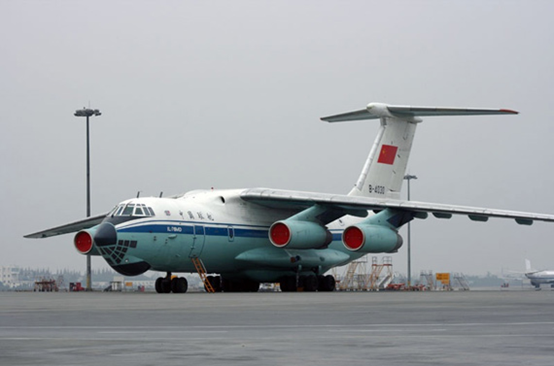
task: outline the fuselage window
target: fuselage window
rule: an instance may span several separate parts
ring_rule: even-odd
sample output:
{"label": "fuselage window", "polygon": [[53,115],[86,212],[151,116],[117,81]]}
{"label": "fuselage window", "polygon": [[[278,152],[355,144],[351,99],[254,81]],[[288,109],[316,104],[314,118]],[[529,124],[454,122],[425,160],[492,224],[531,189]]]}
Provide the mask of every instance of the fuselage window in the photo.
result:
{"label": "fuselage window", "polygon": [[155,214],[152,208],[148,207],[145,208],[148,210],[148,211],[150,215],[151,216],[155,216]]}
{"label": "fuselage window", "polygon": [[139,216],[144,216],[144,215],[143,211],[141,207],[136,207],[135,210],[134,215]]}

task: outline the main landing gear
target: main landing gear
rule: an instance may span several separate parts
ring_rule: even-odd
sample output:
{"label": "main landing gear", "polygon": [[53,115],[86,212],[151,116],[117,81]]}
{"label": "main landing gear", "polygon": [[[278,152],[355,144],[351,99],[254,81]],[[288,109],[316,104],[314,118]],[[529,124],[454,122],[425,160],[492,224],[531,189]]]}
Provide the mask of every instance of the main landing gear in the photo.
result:
{"label": "main landing gear", "polygon": [[[280,287],[282,292],[295,292],[299,291],[308,292],[330,292],[334,291],[336,286],[334,277],[330,275],[325,276],[315,275],[289,276],[283,277],[280,281]],[[217,276],[208,276],[206,280],[209,281],[215,292],[257,292],[260,286],[259,282],[247,279],[235,279],[231,280]],[[185,277],[173,277],[169,271],[166,276],[157,278],[155,285],[156,293],[187,293],[188,283]]]}
{"label": "main landing gear", "polygon": [[281,279],[280,283],[280,287],[282,292],[297,292],[295,291],[313,292],[317,291],[322,292],[331,292],[335,290],[335,278],[331,275],[324,276],[322,275],[303,275],[298,277],[296,276],[286,276]]}
{"label": "main landing gear", "polygon": [[215,292],[258,292],[260,285],[260,283],[252,280],[246,279],[229,280],[220,276],[211,276],[210,274],[207,278]]}
{"label": "main landing gear", "polygon": [[171,274],[169,271],[165,277],[158,277],[155,283],[155,288],[157,293],[169,293],[171,292],[176,293],[186,293],[188,288],[188,283],[185,277],[176,277],[172,278]]}

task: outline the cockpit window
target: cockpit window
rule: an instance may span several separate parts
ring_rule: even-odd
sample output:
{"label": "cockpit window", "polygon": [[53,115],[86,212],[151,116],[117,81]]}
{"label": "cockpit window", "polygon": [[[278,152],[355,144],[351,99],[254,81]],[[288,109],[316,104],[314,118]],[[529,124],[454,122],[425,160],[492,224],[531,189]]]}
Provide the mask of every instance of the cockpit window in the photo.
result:
{"label": "cockpit window", "polygon": [[155,216],[155,214],[151,207],[149,207],[144,204],[137,204],[129,203],[127,204],[123,204],[119,205],[115,212],[114,216],[137,216],[142,217]]}
{"label": "cockpit window", "polygon": [[115,212],[114,216],[120,216],[125,206],[123,205],[122,205],[118,207],[116,213]]}
{"label": "cockpit window", "polygon": [[134,206],[134,204],[128,204],[123,211],[121,215],[122,216],[131,216],[133,212]]}
{"label": "cockpit window", "polygon": [[115,206],[106,216],[110,216],[114,217],[113,216],[117,210],[119,206]]}

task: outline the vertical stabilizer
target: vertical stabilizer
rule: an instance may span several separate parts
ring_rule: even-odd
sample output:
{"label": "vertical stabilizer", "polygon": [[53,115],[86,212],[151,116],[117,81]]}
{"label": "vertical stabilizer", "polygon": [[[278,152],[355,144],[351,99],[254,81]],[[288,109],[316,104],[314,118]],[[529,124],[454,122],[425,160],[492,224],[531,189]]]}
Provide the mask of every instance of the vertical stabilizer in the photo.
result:
{"label": "vertical stabilizer", "polygon": [[381,126],[357,182],[348,195],[357,196],[399,198],[399,194],[401,189],[408,162],[409,157],[416,128],[416,123],[409,121],[386,117],[381,117]]}
{"label": "vertical stabilizer", "polygon": [[518,112],[506,109],[485,109],[441,107],[421,107],[390,105],[379,103],[369,103],[365,109],[321,118],[323,120],[329,122],[339,122],[370,119],[380,119],[381,126],[359,178],[354,188],[350,191],[349,195],[382,198],[400,198],[400,192],[405,174],[417,124],[421,121],[421,116],[451,116],[476,115],[517,114]]}
{"label": "vertical stabilizer", "polygon": [[531,263],[529,259],[525,259],[525,264],[526,268],[525,272],[528,273],[534,272],[536,271],[532,268]]}

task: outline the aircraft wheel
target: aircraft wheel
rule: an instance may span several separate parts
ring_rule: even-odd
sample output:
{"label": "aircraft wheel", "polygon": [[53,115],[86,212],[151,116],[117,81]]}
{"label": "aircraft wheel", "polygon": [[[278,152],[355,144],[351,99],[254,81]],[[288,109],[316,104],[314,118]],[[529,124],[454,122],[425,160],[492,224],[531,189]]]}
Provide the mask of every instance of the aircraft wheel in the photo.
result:
{"label": "aircraft wheel", "polygon": [[331,292],[335,290],[336,284],[334,277],[331,275],[329,275],[325,276],[321,275],[319,276],[318,277],[318,291],[323,292]]}
{"label": "aircraft wheel", "polygon": [[235,292],[241,292],[242,290],[242,281],[232,280],[227,279],[225,278],[221,278],[221,288],[223,292],[228,292],[226,293]]}
{"label": "aircraft wheel", "polygon": [[328,291],[330,292],[335,291],[336,287],[336,283],[335,279],[332,275],[328,275],[324,277],[325,289],[324,291]]}
{"label": "aircraft wheel", "polygon": [[244,280],[244,284],[243,285],[244,291],[249,292],[257,292],[259,291],[260,283],[256,281],[250,280]]}
{"label": "aircraft wheel", "polygon": [[313,292],[317,291],[318,287],[318,278],[314,275],[308,275],[310,276],[305,276],[303,282],[304,291],[309,292]]}
{"label": "aircraft wheel", "polygon": [[297,291],[296,282],[296,277],[294,276],[286,276],[281,279],[280,283],[280,287],[282,292],[295,292]]}
{"label": "aircraft wheel", "polygon": [[326,291],[325,284],[325,276],[321,275],[319,275],[317,276],[318,282],[318,290],[319,292]]}
{"label": "aircraft wheel", "polygon": [[187,278],[179,277],[171,280],[171,291],[174,293],[186,293],[188,289],[188,281],[185,279]]}
{"label": "aircraft wheel", "polygon": [[162,292],[163,293],[170,293],[171,291],[171,279],[163,278],[161,282]]}
{"label": "aircraft wheel", "polygon": [[222,278],[221,281],[221,287],[223,292],[230,292],[230,281],[224,278]]}
{"label": "aircraft wheel", "polygon": [[232,292],[247,292],[247,281],[245,280],[234,280],[236,281],[232,281],[231,284]]}
{"label": "aircraft wheel", "polygon": [[170,293],[172,289],[171,282],[172,281],[166,278],[160,277],[156,280],[155,284],[155,288],[157,293]]}
{"label": "aircraft wheel", "polygon": [[161,277],[160,277],[156,279],[155,284],[155,289],[157,293],[163,293],[162,285],[162,281],[165,280]]}

